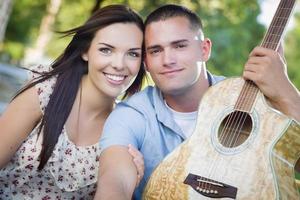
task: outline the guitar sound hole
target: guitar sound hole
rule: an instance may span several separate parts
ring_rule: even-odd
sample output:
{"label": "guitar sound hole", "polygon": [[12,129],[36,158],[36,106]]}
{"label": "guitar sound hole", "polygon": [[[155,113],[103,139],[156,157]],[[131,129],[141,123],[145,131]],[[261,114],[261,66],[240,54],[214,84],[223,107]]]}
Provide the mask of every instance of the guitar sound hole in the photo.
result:
{"label": "guitar sound hole", "polygon": [[236,147],[240,145],[245,142],[248,137],[249,137],[253,127],[252,120],[251,116],[248,113],[239,111],[234,111],[225,117],[223,121],[222,121],[218,130],[218,138],[220,143],[224,146],[229,148]]}

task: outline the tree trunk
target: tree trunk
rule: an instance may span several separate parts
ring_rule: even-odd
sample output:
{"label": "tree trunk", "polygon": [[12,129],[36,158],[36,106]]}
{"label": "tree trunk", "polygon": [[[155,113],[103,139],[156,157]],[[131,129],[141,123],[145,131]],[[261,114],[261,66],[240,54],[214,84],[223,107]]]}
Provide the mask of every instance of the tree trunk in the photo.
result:
{"label": "tree trunk", "polygon": [[12,8],[13,0],[0,0],[0,43],[2,43],[4,39],[6,28],[8,21]]}
{"label": "tree trunk", "polygon": [[30,48],[26,50],[24,58],[23,63],[25,67],[29,65],[36,64],[50,64],[50,60],[45,57],[45,49],[51,38],[53,33],[52,28],[55,22],[55,18],[58,12],[62,2],[62,0],[50,0],[49,5],[48,5],[46,14],[43,18],[40,25],[39,34],[36,41],[34,48]]}

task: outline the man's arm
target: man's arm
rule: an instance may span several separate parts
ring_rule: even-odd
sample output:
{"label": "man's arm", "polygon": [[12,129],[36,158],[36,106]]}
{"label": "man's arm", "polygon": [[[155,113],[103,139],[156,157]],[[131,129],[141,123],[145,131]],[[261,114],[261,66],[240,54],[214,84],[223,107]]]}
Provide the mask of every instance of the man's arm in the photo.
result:
{"label": "man's arm", "polygon": [[261,47],[256,47],[250,54],[249,58],[245,66],[243,75],[245,79],[252,80],[260,89],[263,93],[268,99],[274,108],[291,117],[295,119],[300,123],[300,93],[296,87],[292,83],[289,79],[287,72],[286,64],[284,60],[282,48],[280,47],[278,52],[268,49]]}
{"label": "man's arm", "polygon": [[101,154],[99,164],[100,162],[97,190],[95,197],[96,200],[131,200],[137,181],[137,170],[132,158],[128,151],[128,148],[125,146],[116,145],[118,146],[112,146],[104,150]]}

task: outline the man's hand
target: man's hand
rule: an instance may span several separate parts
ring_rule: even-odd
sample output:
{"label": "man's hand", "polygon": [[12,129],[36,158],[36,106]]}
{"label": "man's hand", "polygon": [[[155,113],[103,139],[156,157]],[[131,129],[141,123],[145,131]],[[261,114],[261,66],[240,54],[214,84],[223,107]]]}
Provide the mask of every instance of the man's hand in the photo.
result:
{"label": "man's hand", "polygon": [[283,55],[283,51],[280,45],[279,52],[273,51],[273,50],[261,47],[257,47],[251,52],[248,60],[245,65],[243,76],[245,79],[252,80],[269,100],[273,107],[277,109],[285,114],[290,116],[294,118],[299,121],[300,119],[300,94],[296,87],[292,84],[288,77],[286,64]]}

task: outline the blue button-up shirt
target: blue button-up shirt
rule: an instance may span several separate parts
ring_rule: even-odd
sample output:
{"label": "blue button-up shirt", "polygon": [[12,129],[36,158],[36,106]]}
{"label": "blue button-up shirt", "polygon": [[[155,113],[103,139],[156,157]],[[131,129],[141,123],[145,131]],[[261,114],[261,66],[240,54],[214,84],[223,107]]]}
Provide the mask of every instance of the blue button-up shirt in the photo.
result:
{"label": "blue button-up shirt", "polygon": [[[103,150],[113,145],[122,145],[127,146],[131,144],[137,148],[144,156],[145,169],[144,176],[134,194],[134,199],[141,199],[143,190],[148,179],[154,169],[164,158],[168,154],[184,141],[186,138],[181,129],[174,120],[170,111],[166,106],[160,90],[156,87],[149,86],[141,92],[137,93],[127,100],[118,104],[114,110],[107,119],[103,130],[103,134],[100,140],[100,145]],[[218,76],[214,76],[209,73],[208,74],[210,85],[212,85],[225,78],[224,77]]]}

